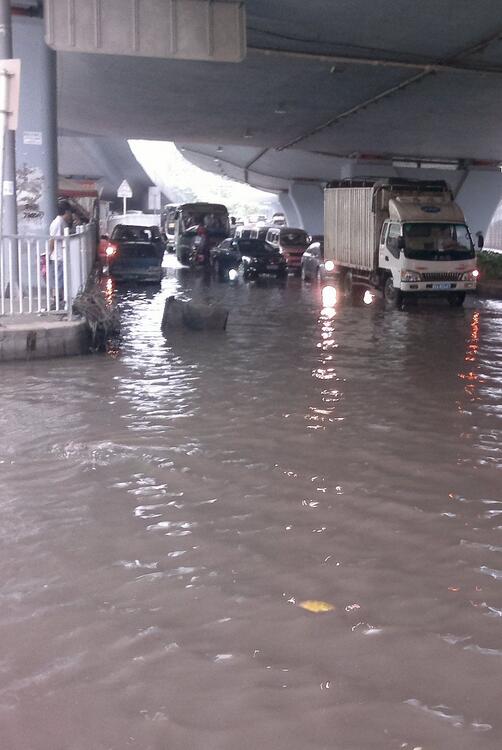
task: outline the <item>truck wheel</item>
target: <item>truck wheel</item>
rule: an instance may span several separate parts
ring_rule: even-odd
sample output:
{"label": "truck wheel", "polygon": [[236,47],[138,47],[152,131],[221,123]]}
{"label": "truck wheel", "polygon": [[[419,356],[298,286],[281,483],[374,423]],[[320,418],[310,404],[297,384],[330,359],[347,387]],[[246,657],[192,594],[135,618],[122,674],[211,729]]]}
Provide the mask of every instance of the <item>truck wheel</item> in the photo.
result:
{"label": "truck wheel", "polygon": [[448,301],[451,307],[459,307],[463,305],[466,295],[467,294],[463,291],[451,293],[448,297]]}
{"label": "truck wheel", "polygon": [[403,300],[403,296],[401,290],[395,288],[393,282],[393,278],[390,274],[386,279],[384,289],[384,295],[386,302],[395,307],[400,308]]}

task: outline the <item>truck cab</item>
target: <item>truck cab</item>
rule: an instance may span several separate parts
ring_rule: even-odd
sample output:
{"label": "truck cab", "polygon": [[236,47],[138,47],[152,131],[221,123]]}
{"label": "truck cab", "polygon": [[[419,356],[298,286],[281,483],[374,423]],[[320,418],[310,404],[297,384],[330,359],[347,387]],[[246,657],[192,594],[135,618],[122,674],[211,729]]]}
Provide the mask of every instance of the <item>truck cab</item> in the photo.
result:
{"label": "truck cab", "polygon": [[477,272],[474,246],[461,209],[453,202],[449,191],[434,193],[404,191],[388,199],[388,217],[383,221],[380,234],[378,267],[386,272],[382,285],[387,299],[391,300],[405,293],[446,293],[451,304],[462,304],[466,293],[475,289]]}

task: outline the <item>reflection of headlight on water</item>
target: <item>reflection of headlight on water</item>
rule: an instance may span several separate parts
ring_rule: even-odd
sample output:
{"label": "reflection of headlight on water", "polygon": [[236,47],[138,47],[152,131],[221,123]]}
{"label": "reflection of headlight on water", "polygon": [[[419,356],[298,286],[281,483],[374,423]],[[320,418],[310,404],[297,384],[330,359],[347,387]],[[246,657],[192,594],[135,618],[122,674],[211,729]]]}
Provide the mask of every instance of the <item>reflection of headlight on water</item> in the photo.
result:
{"label": "reflection of headlight on water", "polygon": [[336,315],[336,310],[332,307],[326,307],[322,308],[321,313],[322,317],[326,319],[331,319],[335,317]]}
{"label": "reflection of headlight on water", "polygon": [[368,305],[372,303],[374,299],[374,295],[368,290],[366,290],[363,297],[363,302]]}
{"label": "reflection of headlight on water", "polygon": [[238,276],[238,272],[234,269],[230,269],[229,272],[229,280],[232,281],[236,280]]}
{"label": "reflection of headlight on water", "polygon": [[109,277],[106,282],[105,291],[105,297],[108,303],[112,303],[111,302],[113,298],[113,280]]}
{"label": "reflection of headlight on water", "polygon": [[335,288],[331,286],[325,286],[322,291],[322,301],[324,307],[334,307],[336,303],[337,295]]}

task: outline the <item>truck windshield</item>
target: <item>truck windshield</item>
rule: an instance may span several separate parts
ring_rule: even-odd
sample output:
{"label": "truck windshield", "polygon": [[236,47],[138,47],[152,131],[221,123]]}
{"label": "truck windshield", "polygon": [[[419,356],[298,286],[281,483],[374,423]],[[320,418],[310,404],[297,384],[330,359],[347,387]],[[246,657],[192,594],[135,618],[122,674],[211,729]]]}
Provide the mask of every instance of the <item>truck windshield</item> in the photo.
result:
{"label": "truck windshield", "polygon": [[410,259],[431,260],[455,260],[473,258],[475,253],[472,241],[467,226],[463,224],[433,223],[404,223],[403,232],[405,243],[405,256]]}

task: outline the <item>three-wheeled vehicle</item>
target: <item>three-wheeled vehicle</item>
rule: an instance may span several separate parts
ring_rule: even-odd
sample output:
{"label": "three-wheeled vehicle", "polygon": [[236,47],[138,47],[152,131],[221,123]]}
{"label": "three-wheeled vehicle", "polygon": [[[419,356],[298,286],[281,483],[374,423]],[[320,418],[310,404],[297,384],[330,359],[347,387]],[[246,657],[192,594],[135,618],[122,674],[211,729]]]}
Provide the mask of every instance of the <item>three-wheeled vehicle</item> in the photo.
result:
{"label": "three-wheeled vehicle", "polygon": [[201,202],[183,204],[178,206],[173,218],[174,228],[174,247],[178,261],[184,265],[196,266],[209,264],[211,248],[218,244],[230,235],[229,218],[227,208],[221,204],[205,203]]}

